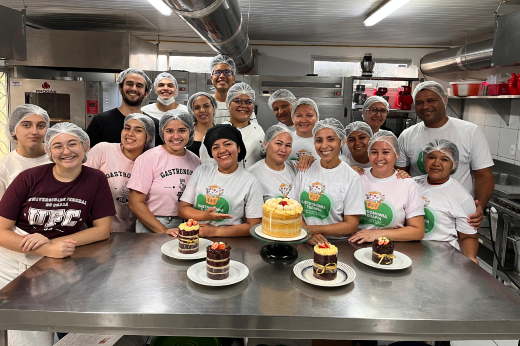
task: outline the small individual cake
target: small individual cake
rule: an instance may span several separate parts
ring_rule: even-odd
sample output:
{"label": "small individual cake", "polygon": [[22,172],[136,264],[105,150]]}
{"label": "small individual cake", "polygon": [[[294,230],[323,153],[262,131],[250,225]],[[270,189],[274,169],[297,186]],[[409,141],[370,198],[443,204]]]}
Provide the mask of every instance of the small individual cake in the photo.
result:
{"label": "small individual cake", "polygon": [[325,280],[334,280],[337,276],[337,255],[338,251],[337,247],[327,242],[323,243],[320,243],[314,246],[314,255],[313,272],[313,276],[318,279]]}
{"label": "small individual cake", "polygon": [[179,252],[183,254],[192,254],[198,252],[199,248],[199,227],[198,222],[190,218],[188,221],[179,225],[178,239],[179,241]]}
{"label": "small individual cake", "polygon": [[394,250],[394,242],[385,237],[380,237],[372,242],[372,261],[379,264],[385,265],[389,265],[393,263],[393,258],[396,258],[393,254]]}
{"label": "small individual cake", "polygon": [[297,201],[287,198],[273,198],[266,201],[263,205],[262,230],[266,235],[279,238],[291,238],[300,235],[302,226],[302,214],[303,208]]}
{"label": "small individual cake", "polygon": [[225,279],[229,277],[230,261],[230,253],[231,247],[227,243],[221,242],[216,242],[207,247],[207,258],[206,262],[207,266],[207,277],[214,280],[221,280]]}

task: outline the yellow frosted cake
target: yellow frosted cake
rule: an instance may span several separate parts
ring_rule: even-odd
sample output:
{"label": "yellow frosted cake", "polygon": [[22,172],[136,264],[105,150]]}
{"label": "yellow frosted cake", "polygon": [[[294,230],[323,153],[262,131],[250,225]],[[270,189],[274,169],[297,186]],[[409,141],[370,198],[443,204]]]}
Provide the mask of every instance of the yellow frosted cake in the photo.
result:
{"label": "yellow frosted cake", "polygon": [[289,238],[298,236],[301,232],[302,224],[302,214],[303,208],[297,201],[286,198],[273,198],[266,201],[263,205],[262,232],[267,235],[279,238]]}

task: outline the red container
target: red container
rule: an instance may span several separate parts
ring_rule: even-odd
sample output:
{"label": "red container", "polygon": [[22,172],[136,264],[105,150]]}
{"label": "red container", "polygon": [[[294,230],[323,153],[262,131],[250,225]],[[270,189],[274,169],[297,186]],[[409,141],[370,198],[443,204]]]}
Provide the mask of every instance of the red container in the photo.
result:
{"label": "red container", "polygon": [[508,85],[505,83],[501,83],[499,84],[489,84],[488,87],[488,95],[493,96],[505,95],[509,95],[510,94],[509,92]]}
{"label": "red container", "polygon": [[512,73],[511,77],[508,81],[508,89],[510,94],[513,95],[519,95],[520,93],[520,91],[517,89],[518,81],[517,77],[515,73]]}

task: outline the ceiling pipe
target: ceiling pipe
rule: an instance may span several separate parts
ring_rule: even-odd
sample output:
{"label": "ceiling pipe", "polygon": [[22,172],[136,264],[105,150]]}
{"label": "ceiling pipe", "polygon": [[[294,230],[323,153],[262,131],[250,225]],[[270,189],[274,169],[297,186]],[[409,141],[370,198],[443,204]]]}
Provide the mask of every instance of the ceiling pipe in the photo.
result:
{"label": "ceiling pipe", "polygon": [[423,74],[428,75],[432,75],[446,73],[451,73],[463,71],[473,71],[486,69],[492,67],[493,43],[493,39],[473,43],[463,46],[428,54],[423,57],[420,62],[420,68]]}
{"label": "ceiling pipe", "polygon": [[237,0],[161,0],[167,5],[191,27],[195,30],[204,41],[218,53],[231,56],[235,63],[239,73],[247,73],[253,68],[254,62],[252,50],[243,20],[239,5]]}

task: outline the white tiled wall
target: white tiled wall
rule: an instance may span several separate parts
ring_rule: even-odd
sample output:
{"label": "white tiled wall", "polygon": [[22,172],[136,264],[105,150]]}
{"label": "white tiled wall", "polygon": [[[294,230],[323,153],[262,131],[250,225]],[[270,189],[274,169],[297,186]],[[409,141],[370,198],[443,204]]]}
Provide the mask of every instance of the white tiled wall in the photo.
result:
{"label": "white tiled wall", "polygon": [[[490,147],[491,153],[494,159],[515,164],[520,166],[519,134],[520,126],[520,99],[515,99],[511,101],[511,113],[509,127],[504,121],[488,103],[485,99],[469,99],[465,101],[465,109],[463,119],[478,124],[483,131],[486,137]],[[513,154],[511,154],[511,146],[514,146]]]}

